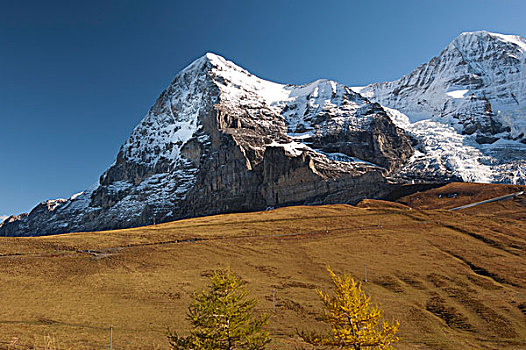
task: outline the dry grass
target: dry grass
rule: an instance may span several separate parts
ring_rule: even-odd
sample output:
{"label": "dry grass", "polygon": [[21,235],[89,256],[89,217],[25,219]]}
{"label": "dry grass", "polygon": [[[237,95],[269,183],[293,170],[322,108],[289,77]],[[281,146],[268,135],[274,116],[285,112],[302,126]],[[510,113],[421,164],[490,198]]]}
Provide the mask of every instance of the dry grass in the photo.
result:
{"label": "dry grass", "polygon": [[[398,198],[397,202],[407,205],[414,208],[425,209],[447,209],[457,207],[475,202],[481,201],[496,197],[526,190],[526,186],[515,185],[493,184],[461,183],[449,183],[449,184],[429,190],[415,193]],[[411,185],[405,186],[410,189]],[[476,212],[480,211],[479,207]]]}
{"label": "dry grass", "polygon": [[373,201],[355,207],[344,205],[284,208],[266,212],[223,215],[193,219],[147,227],[96,233],[84,233],[32,238],[1,238],[0,246],[0,349],[7,349],[14,336],[20,349],[32,348],[35,335],[53,334],[65,349],[99,349],[109,347],[109,324],[114,326],[114,349],[169,349],[165,334],[167,327],[183,332],[189,327],[184,317],[192,290],[204,287],[211,270],[228,266],[249,282],[249,289],[260,301],[259,310],[272,312],[272,292],[276,289],[276,314],[271,318],[270,330],[274,339],[270,349],[291,349],[302,344],[295,335],[297,329],[312,329],[324,326],[317,320],[321,305],[313,289],[326,289],[330,285],[325,266],[330,264],[336,272],[347,272],[360,279],[364,278],[364,264],[367,264],[368,281],[364,289],[385,309],[387,317],[398,317],[401,322],[401,349],[526,349],[525,307],[526,303],[526,226],[517,216],[526,211],[518,199],[505,204],[502,216],[490,215],[481,206],[466,213],[439,210],[414,210]]}
{"label": "dry grass", "polygon": [[21,350],[29,348],[35,350],[64,350],[69,349],[60,345],[60,343],[55,336],[48,335],[34,339],[31,345],[25,344],[20,343],[20,339],[15,337],[11,339],[7,346],[7,350]]}

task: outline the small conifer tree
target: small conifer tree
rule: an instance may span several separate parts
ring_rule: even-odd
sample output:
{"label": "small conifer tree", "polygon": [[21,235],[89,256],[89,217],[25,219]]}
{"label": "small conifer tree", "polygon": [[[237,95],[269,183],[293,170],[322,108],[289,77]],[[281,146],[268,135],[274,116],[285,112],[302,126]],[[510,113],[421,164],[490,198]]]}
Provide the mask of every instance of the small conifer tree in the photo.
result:
{"label": "small conifer tree", "polygon": [[187,317],[193,326],[189,336],[183,337],[169,331],[168,337],[173,350],[262,350],[270,341],[269,334],[263,329],[268,323],[269,315],[253,316],[253,310],[257,303],[256,299],[249,298],[245,283],[236,275],[229,271],[216,271],[210,279],[208,290],[194,293],[192,302],[188,309]]}
{"label": "small conifer tree", "polygon": [[348,275],[338,276],[329,268],[327,268],[332,280],[335,291],[335,295],[330,295],[319,290],[317,291],[323,302],[325,311],[324,320],[331,328],[330,333],[321,335],[314,332],[300,332],[300,336],[308,343],[314,345],[342,349],[352,349],[356,350],[375,349],[384,350],[393,349],[391,345],[399,340],[396,334],[399,327],[399,321],[388,322],[383,319],[383,311],[376,305],[372,305],[370,299],[362,289],[361,283],[358,283]]}

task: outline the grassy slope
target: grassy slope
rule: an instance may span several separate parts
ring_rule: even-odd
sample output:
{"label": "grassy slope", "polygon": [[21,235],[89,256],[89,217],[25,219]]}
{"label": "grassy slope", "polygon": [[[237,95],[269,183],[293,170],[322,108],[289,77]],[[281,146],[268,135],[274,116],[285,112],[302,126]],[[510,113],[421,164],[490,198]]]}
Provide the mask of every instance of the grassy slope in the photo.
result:
{"label": "grassy slope", "polygon": [[[524,223],[526,201],[520,198],[513,201],[494,203],[460,212],[440,210],[411,210],[400,204],[367,201],[356,207],[344,205],[284,208],[266,212],[223,215],[186,220],[147,227],[96,233],[84,233],[32,238],[1,238],[0,244],[0,349],[5,348],[13,337],[26,346],[35,342],[34,336],[55,335],[66,349],[101,349],[109,344],[109,323],[114,324],[114,349],[168,349],[164,334],[167,327],[184,332],[188,325],[184,318],[192,290],[204,287],[211,270],[229,266],[249,282],[249,289],[260,300],[259,309],[272,312],[272,290],[276,289],[277,307],[269,328],[273,337],[272,349],[292,349],[301,343],[295,335],[295,329],[311,329],[324,326],[315,319],[321,307],[313,289],[326,289],[330,284],[324,267],[329,264],[337,272],[347,272],[360,279],[364,277],[364,263],[369,277],[364,289],[385,309],[388,318],[397,317],[401,322],[401,349],[526,349],[526,227]],[[437,206],[435,193],[412,194],[419,197],[421,206]],[[451,184],[455,191],[469,192],[467,186]],[[446,186],[431,191],[448,190]]]}

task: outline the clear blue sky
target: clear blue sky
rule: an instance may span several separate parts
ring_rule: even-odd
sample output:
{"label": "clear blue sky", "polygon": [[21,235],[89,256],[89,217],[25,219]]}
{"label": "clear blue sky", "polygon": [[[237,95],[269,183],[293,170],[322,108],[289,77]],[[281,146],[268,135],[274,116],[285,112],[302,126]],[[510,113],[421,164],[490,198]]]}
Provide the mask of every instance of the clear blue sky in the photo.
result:
{"label": "clear blue sky", "polygon": [[42,200],[69,196],[90,186],[113,161],[120,146],[176,73],[194,59],[209,51],[222,55],[263,78],[286,83],[303,83],[319,78],[327,78],[353,85],[396,79],[437,54],[462,31],[484,30],[526,36],[526,0],[407,1],[303,0],[177,1],[92,0],[88,1],[0,1],[0,216],[27,211]]}

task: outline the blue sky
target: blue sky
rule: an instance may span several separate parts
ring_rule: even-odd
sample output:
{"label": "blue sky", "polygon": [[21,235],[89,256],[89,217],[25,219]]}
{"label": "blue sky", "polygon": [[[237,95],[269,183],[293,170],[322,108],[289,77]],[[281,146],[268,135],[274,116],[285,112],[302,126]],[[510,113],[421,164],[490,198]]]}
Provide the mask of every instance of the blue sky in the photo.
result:
{"label": "blue sky", "polygon": [[0,5],[0,216],[27,211],[42,200],[69,196],[90,186],[113,161],[120,146],[176,73],[193,60],[208,51],[222,55],[263,78],[284,83],[302,83],[321,78],[328,78],[352,85],[397,79],[437,54],[462,31],[485,30],[526,36],[526,0],[358,1],[352,0],[244,1],[175,1],[111,1],[3,1]]}

